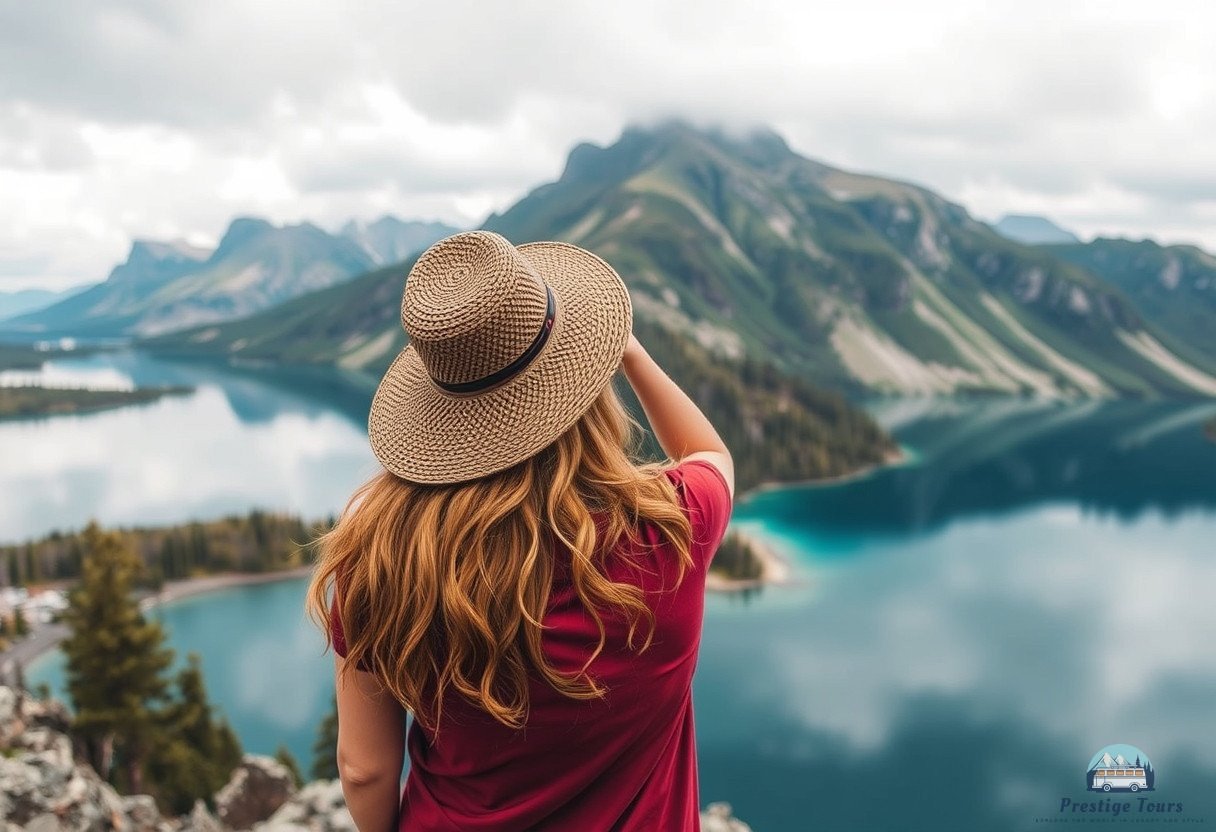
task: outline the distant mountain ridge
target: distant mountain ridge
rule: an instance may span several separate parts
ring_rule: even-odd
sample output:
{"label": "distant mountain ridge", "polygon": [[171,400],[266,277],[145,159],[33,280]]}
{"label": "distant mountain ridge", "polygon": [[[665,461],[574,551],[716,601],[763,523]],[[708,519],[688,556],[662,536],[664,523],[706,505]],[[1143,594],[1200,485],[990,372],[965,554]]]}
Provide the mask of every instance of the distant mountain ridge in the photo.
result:
{"label": "distant mountain ridge", "polygon": [[0,291],[0,321],[13,317],[42,309],[81,292],[93,284],[83,284],[62,290],[28,289],[9,291]]}
{"label": "distant mountain ridge", "polygon": [[350,219],[341,229],[340,235],[356,243],[368,254],[378,267],[402,261],[411,255],[420,252],[434,242],[457,233],[462,229],[444,223],[434,222],[403,221],[395,217],[387,215],[370,223]]}
{"label": "distant mountain ridge", "polygon": [[[681,336],[712,356],[735,361],[749,355],[816,382],[865,393],[1028,393],[1057,398],[1170,395],[1191,397],[1216,395],[1216,350],[1190,349],[1132,301],[1126,289],[1049,246],[1028,246],[1007,239],[957,205],[917,185],[842,171],[798,155],[769,130],[741,136],[672,122],[652,128],[628,128],[612,146],[579,145],[572,150],[560,179],[537,188],[483,226],[515,241],[563,239],[598,252],[617,268],[629,284],[637,319]],[[228,355],[342,363],[351,367],[382,368],[403,342],[395,315],[407,263],[360,281],[361,299],[339,292],[302,298],[266,317],[184,333],[177,343]],[[366,298],[388,306],[393,315],[370,309]]]}
{"label": "distant mountain ridge", "polygon": [[1010,214],[1001,218],[993,227],[998,233],[1007,238],[1021,243],[1032,244],[1081,243],[1081,240],[1074,233],[1060,226],[1049,219],[1041,216]]}
{"label": "distant mountain ridge", "polygon": [[259,217],[234,218],[214,251],[179,242],[135,240],[126,261],[113,269],[107,280],[63,301],[15,317],[0,325],[0,332],[75,336],[156,335],[188,327],[242,318],[304,294],[348,280],[400,255],[404,249],[411,254],[455,230],[443,224],[406,222],[387,216],[369,225],[349,224],[344,233],[332,234],[309,222],[278,227]]}

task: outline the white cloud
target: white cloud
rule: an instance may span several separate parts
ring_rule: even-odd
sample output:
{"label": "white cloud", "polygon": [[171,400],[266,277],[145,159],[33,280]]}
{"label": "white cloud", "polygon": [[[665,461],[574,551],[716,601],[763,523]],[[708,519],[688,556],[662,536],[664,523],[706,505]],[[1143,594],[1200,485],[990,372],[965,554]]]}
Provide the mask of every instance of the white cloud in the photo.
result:
{"label": "white cloud", "polygon": [[76,1],[59,4],[6,4],[0,18],[0,289],[101,278],[136,236],[216,238],[233,215],[257,213],[281,222],[310,218],[325,224],[387,212],[471,224],[560,173],[565,154],[578,141],[610,142],[628,122],[668,116],[775,127],[802,153],[839,165],[921,182],[990,219],[1006,211],[1040,211],[1085,234],[1121,233],[1216,244],[1216,142],[1215,8],[1200,2],[879,2],[665,2],[485,4],[466,0],[434,4],[260,2]]}

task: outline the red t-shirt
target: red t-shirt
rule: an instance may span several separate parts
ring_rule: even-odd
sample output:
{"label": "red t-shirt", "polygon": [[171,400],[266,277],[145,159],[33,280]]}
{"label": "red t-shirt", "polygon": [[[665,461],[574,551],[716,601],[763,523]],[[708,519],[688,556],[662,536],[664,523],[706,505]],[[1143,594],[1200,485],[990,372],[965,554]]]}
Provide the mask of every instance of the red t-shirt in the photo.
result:
{"label": "red t-shirt", "polygon": [[[410,767],[401,802],[400,832],[511,832],[519,830],[686,832],[699,830],[698,783],[691,689],[702,629],[706,570],[725,532],[732,506],[726,480],[714,465],[702,460],[687,460],[665,473],[676,485],[693,530],[693,566],[673,592],[679,556],[649,522],[639,532],[645,542],[663,544],[652,550],[631,553],[643,569],[630,568],[623,558],[608,558],[605,568],[612,579],[640,585],[656,618],[653,644],[641,655],[626,645],[627,627],[622,616],[603,611],[608,641],[589,671],[608,691],[603,699],[580,701],[565,697],[537,678],[530,685],[530,714],[523,730],[508,729],[454,693],[446,695],[438,744],[414,721],[408,731],[407,746]],[[582,608],[561,567],[560,553],[542,637],[548,659],[559,671],[578,671],[599,639],[594,621]],[[335,653],[345,657],[346,651],[336,603],[330,609]]]}

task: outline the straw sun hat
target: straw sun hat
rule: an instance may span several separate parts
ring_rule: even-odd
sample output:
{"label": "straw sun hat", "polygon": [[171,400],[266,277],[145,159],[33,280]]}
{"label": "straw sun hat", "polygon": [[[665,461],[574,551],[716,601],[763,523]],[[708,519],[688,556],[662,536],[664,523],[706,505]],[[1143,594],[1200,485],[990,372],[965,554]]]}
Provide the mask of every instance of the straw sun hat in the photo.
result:
{"label": "straw sun hat", "polygon": [[611,380],[620,363],[632,328],[631,300],[622,279],[603,259],[577,246],[556,242],[537,242],[515,246],[497,233],[475,231],[455,235],[432,245],[418,259],[406,278],[400,318],[410,341],[387,370],[372,400],[368,434],[374,454],[387,470],[409,481],[432,484],[456,483],[496,473],[536,454],[574,424]]}

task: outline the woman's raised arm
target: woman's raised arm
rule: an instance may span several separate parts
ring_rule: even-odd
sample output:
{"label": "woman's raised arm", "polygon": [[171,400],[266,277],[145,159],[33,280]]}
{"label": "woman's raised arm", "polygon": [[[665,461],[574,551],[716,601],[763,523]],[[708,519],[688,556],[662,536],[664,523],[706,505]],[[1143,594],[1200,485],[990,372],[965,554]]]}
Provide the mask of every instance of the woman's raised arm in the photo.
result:
{"label": "woman's raised arm", "polygon": [[720,470],[734,498],[734,468],[730,452],[711,423],[698,407],[662,369],[631,333],[621,365],[629,382],[636,394],[657,439],[664,452],[673,459],[680,461],[693,457],[708,461]]}

